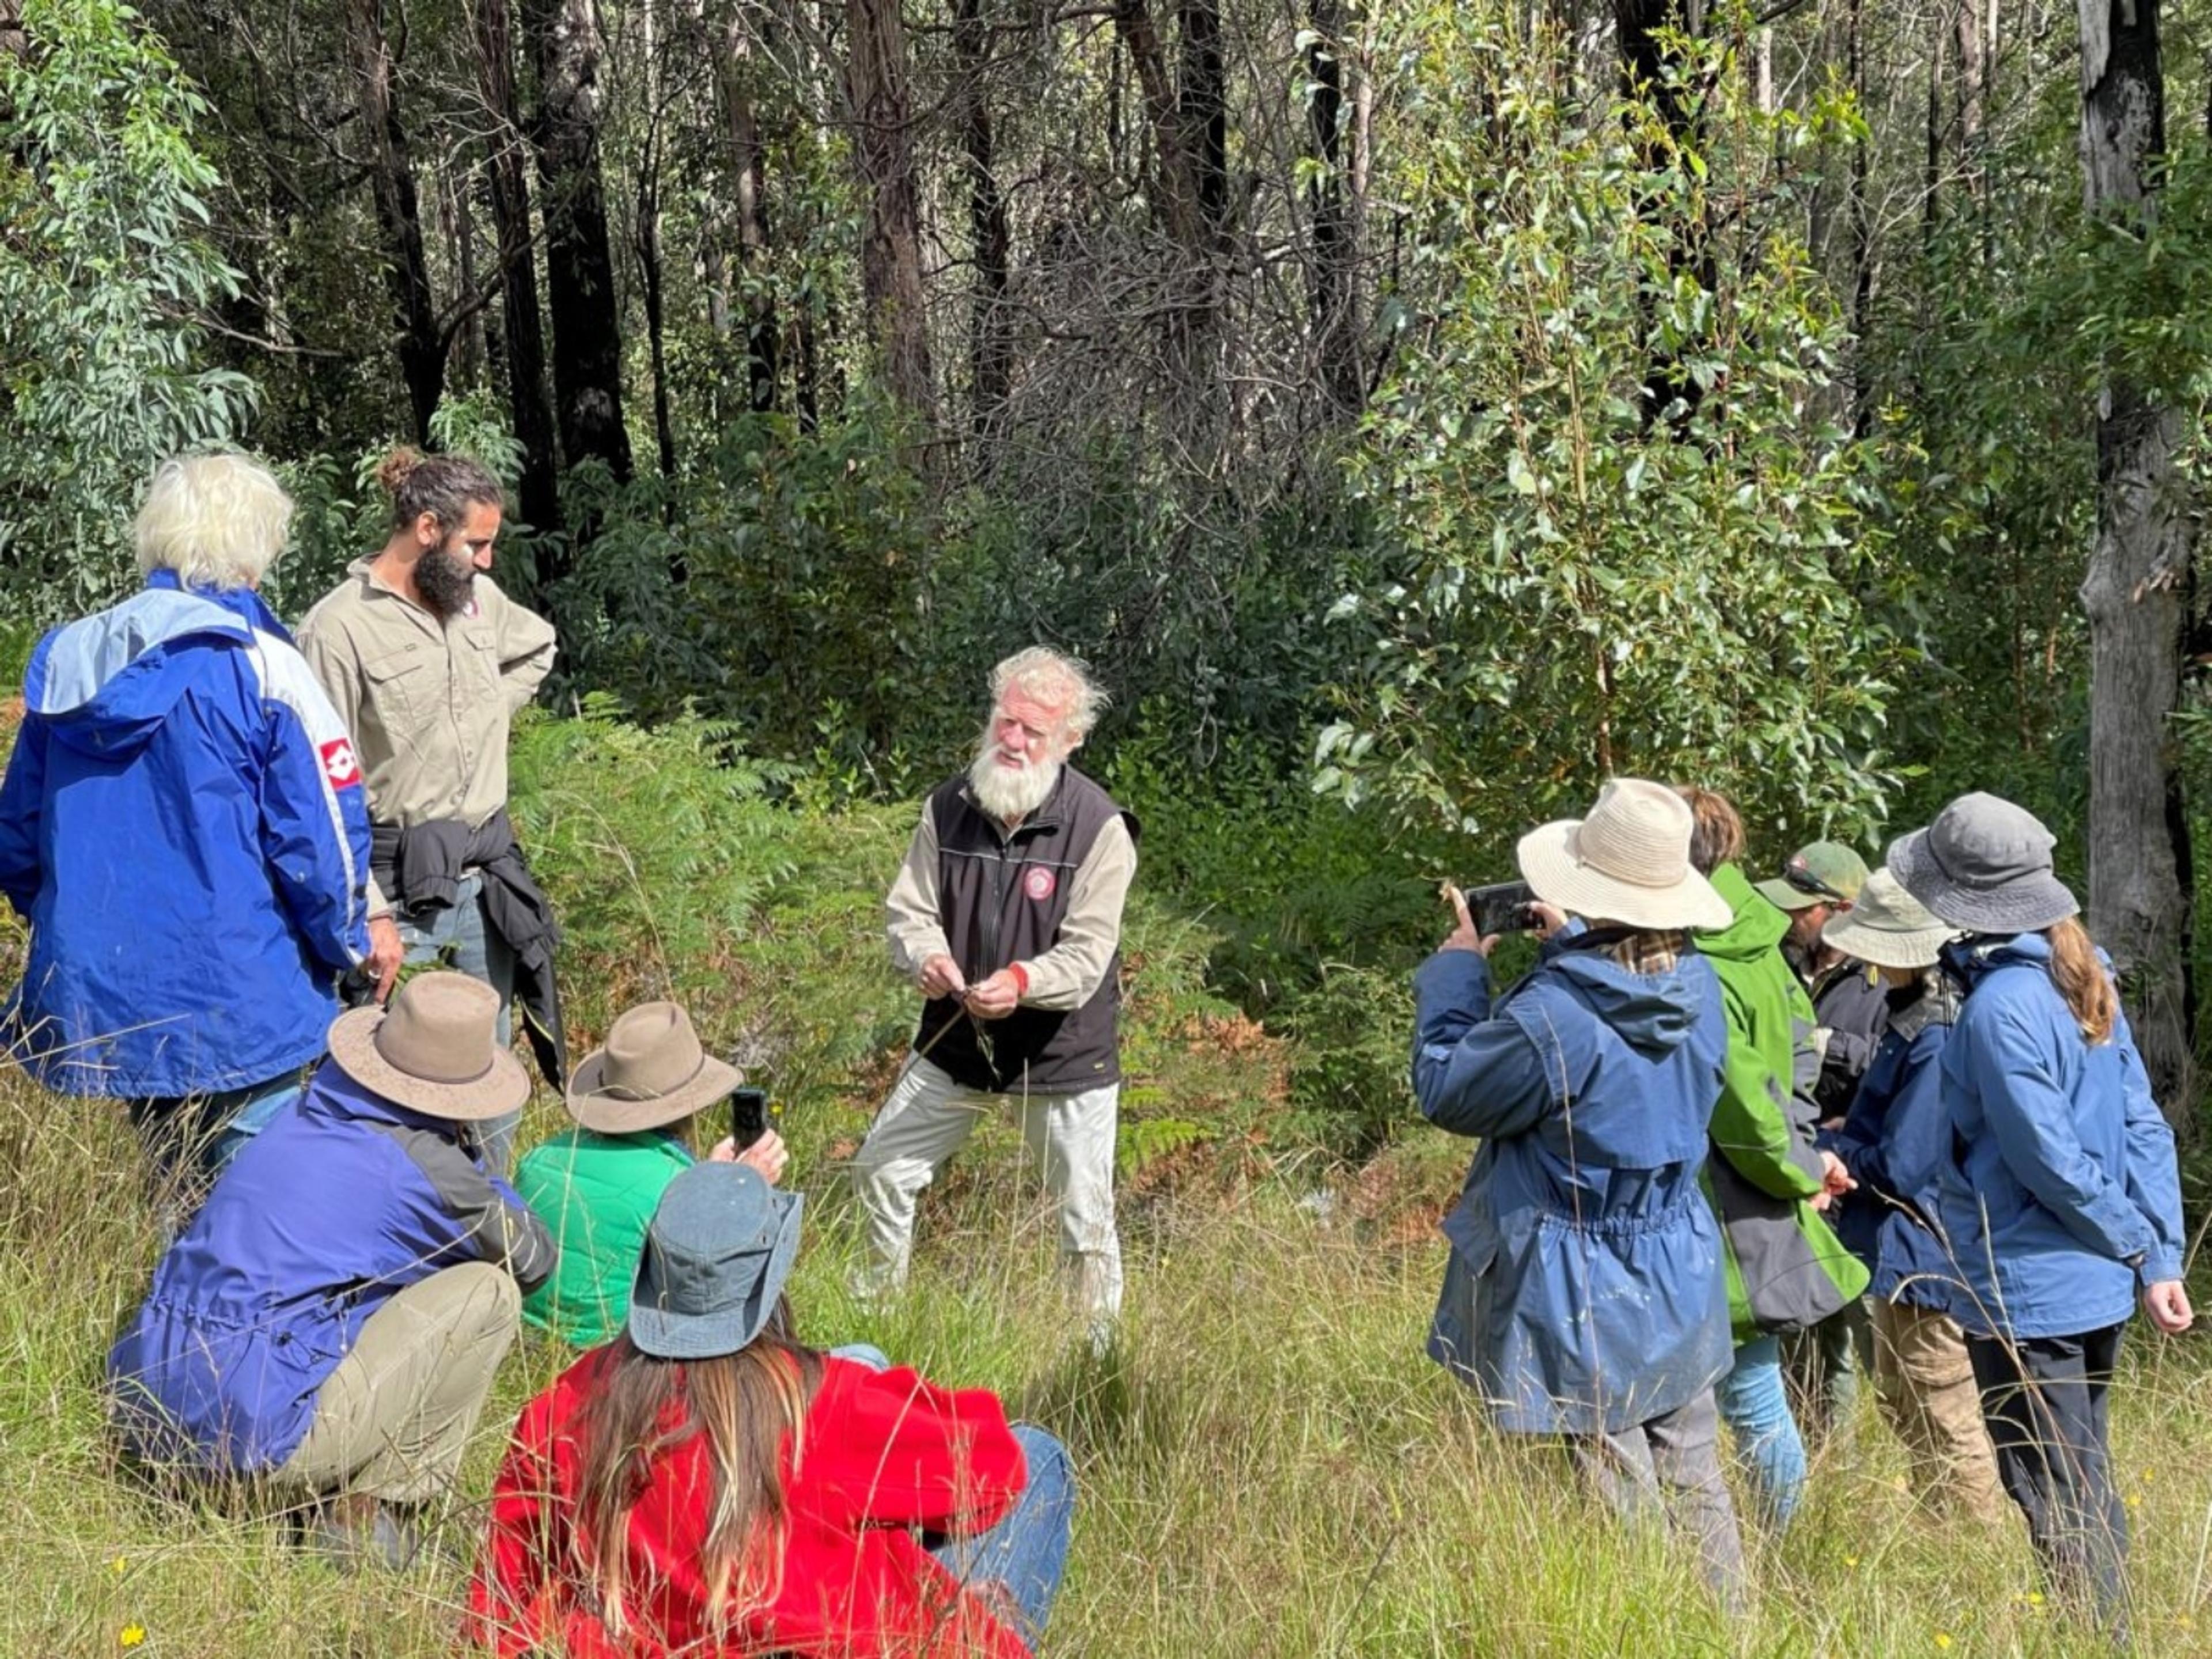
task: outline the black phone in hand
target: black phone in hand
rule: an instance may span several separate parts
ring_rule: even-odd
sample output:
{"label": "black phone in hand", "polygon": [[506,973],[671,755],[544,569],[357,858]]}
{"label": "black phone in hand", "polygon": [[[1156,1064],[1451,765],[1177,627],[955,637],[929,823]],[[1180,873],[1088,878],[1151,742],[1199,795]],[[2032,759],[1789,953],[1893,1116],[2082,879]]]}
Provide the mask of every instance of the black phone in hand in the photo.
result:
{"label": "black phone in hand", "polygon": [[781,1115],[781,1109],[772,1104],[765,1090],[749,1086],[738,1088],[731,1097],[732,1121],[731,1134],[736,1150],[742,1152],[759,1141]]}

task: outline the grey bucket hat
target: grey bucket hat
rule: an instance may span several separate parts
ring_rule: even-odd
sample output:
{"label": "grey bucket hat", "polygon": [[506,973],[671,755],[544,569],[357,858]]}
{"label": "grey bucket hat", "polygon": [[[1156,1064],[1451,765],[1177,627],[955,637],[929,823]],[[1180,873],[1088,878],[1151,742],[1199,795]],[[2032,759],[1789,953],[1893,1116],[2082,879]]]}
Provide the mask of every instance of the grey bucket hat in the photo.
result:
{"label": "grey bucket hat", "polygon": [[698,1359],[732,1353],[751,1343],[770,1318],[796,1259],[803,1198],[773,1188],[757,1171],[742,1164],[704,1161],[684,1170],[666,1187],[648,1226],[628,1320],[628,1333],[637,1349],[661,1358]]}
{"label": "grey bucket hat", "polygon": [[2006,934],[2040,930],[2079,913],[2078,901],[2054,874],[2051,852],[2056,839],[2040,822],[2022,808],[1994,795],[1978,792],[1960,797],[1946,806],[1929,826],[1893,841],[1885,863],[1909,893],[1940,919],[1969,933]]}

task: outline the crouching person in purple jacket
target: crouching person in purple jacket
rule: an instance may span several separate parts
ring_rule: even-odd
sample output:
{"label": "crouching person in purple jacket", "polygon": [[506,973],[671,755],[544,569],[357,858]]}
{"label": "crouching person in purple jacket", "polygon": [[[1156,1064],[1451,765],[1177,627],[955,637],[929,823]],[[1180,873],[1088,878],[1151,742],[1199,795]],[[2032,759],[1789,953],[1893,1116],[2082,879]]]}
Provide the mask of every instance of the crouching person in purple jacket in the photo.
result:
{"label": "crouching person in purple jacket", "polygon": [[405,1566],[416,1554],[427,1511],[449,1490],[498,1365],[517,1332],[520,1295],[550,1275],[556,1253],[546,1230],[503,1181],[486,1172],[471,1127],[519,1109],[529,1091],[520,1064],[494,1042],[497,993],[464,975],[434,971],[408,982],[389,1006],[346,1013],[330,1030],[330,1054],[301,1101],[246,1145],[159,1265],[147,1300],[108,1358],[113,1415],[126,1443],[144,1460],[192,1474],[252,1482],[309,1515],[308,1534],[341,1560]]}

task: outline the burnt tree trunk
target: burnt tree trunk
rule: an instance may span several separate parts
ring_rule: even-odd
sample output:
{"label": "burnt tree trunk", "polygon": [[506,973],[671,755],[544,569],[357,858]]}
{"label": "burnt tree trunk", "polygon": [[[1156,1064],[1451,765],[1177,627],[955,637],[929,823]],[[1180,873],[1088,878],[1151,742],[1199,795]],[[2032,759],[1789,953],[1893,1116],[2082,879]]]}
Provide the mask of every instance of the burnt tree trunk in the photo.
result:
{"label": "burnt tree trunk", "polygon": [[1310,264],[1310,301],[1318,368],[1331,419],[1340,421],[1357,417],[1365,399],[1358,308],[1358,228],[1352,194],[1346,188],[1346,161],[1344,142],[1348,104],[1345,95],[1346,11],[1343,0],[1310,0],[1309,21],[1314,39],[1306,53],[1310,84],[1307,119],[1311,155],[1320,166],[1307,194],[1314,247]]}
{"label": "burnt tree trunk", "polygon": [[[738,251],[736,315],[743,317],[747,353],[747,403],[752,411],[766,413],[775,409],[780,371],[781,327],[767,267],[770,247],[767,211],[766,146],[762,138],[754,93],[754,42],[743,7],[737,7],[725,22],[714,27],[708,48],[714,68],[716,93],[727,143],[728,186],[726,198],[716,216]],[[717,328],[726,332],[733,322],[731,306],[724,300]],[[714,256],[726,271],[726,262],[718,248]]]}
{"label": "burnt tree trunk", "polygon": [[[2192,860],[2170,723],[2179,701],[2191,548],[2191,504],[2175,462],[2182,434],[2179,416],[2117,376],[2100,391],[2097,412],[2099,498],[2094,544],[2081,595],[2091,635],[2089,909],[2091,928],[2115,960],[2131,1024],[2154,1088],[2168,1117],[2180,1127],[2193,1120],[2193,987],[2190,969]],[[2165,145],[2158,0],[2080,0],[2082,97],[2080,143],[2088,212],[2147,230],[2156,216],[2152,176]]]}
{"label": "burnt tree trunk", "polygon": [[538,289],[528,179],[514,80],[514,49],[508,0],[476,0],[475,19],[479,81],[490,124],[488,139],[488,184],[501,275],[501,344],[511,419],[522,457],[519,507],[523,522],[542,535],[559,532],[558,460],[555,428],[548,392],[545,337]]}
{"label": "burnt tree trunk", "polygon": [[422,234],[417,188],[393,84],[394,64],[384,28],[382,0],[349,0],[346,24],[348,52],[360,89],[360,106],[369,177],[398,330],[398,357],[407,387],[415,438],[427,442],[431,418],[443,394],[447,340],[438,317]]}
{"label": "burnt tree trunk", "polygon": [[633,458],[624,419],[621,367],[621,319],[599,160],[598,76],[603,50],[594,0],[522,0],[523,27],[538,77],[538,108],[532,130],[540,173],[552,340],[556,424],[565,465],[599,459],[619,484],[632,477]]}
{"label": "burnt tree trunk", "polygon": [[1013,343],[1006,303],[1011,260],[1011,238],[1006,202],[995,173],[995,138],[988,83],[992,64],[990,44],[979,0],[954,0],[952,42],[959,80],[957,93],[962,154],[969,189],[969,218],[975,271],[969,327],[972,428],[979,436],[988,429],[1007,398],[1012,386]]}
{"label": "burnt tree trunk", "polygon": [[[659,71],[659,15],[652,0],[647,0],[642,10],[647,86],[647,125],[637,168],[633,238],[647,325],[652,399],[659,471],[665,483],[674,483],[678,468],[665,342],[665,289],[661,216],[661,185],[663,99]],[[662,507],[665,514],[674,512],[672,493]]]}
{"label": "burnt tree trunk", "polygon": [[[1668,137],[1648,146],[1644,165],[1656,172],[1676,170],[1680,153],[1699,151],[1705,138],[1704,88],[1684,79],[1668,35],[1698,36],[1705,27],[1703,0],[1613,0],[1624,86],[1629,96],[1649,105]],[[1685,368],[1683,351],[1655,348],[1640,399],[1642,420],[1647,428],[1663,420],[1680,434],[1686,434],[1704,398],[1704,389]],[[1688,276],[1708,293],[1717,285],[1711,246],[1699,222],[1670,210],[1667,223],[1669,268],[1676,276]],[[1655,191],[1654,204],[1664,198]]]}
{"label": "burnt tree trunk", "polygon": [[899,0],[845,0],[848,50],[846,83],[857,167],[868,202],[861,248],[862,283],[872,337],[881,355],[886,382],[896,397],[909,410],[927,416],[934,401],[920,246],[920,191],[915,157],[904,30]]}

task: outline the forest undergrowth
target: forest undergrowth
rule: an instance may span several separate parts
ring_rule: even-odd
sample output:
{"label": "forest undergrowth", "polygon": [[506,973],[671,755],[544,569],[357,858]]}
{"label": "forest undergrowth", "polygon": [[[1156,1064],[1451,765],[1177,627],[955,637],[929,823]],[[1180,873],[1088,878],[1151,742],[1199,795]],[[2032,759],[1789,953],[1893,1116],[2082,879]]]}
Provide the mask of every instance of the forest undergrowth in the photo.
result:
{"label": "forest undergrowth", "polygon": [[[1357,1168],[1298,1148],[1292,1079],[1310,1059],[1206,988],[1214,934],[1150,891],[1131,917],[1122,1189],[1131,1286],[1123,1340],[1102,1360],[1081,1341],[1055,1271],[1055,1227],[1006,1125],[989,1125],[926,1202],[915,1287],[895,1308],[864,1310],[847,1289],[859,1253],[842,1168],[896,1063],[913,1004],[882,963],[878,909],[910,809],[832,808],[730,754],[714,729],[684,724],[647,737],[607,720],[531,723],[516,745],[517,814],[571,931],[565,973],[580,1051],[624,1002],[671,991],[786,1102],[793,1185],[809,1194],[808,1238],[792,1292],[802,1333],[819,1343],[866,1340],[945,1382],[993,1387],[1071,1445],[1081,1491],[1071,1571],[1043,1650],[1046,1656],[1574,1655],[2072,1655],[2094,1646],[2042,1597],[2019,1523],[1987,1536],[1917,1510],[1871,1399],[1817,1452],[1809,1501],[1786,1539],[1758,1547],[1756,1606],[1730,1621],[1662,1539],[1621,1532],[1584,1499],[1554,1450],[1507,1443],[1420,1351],[1443,1251],[1431,1224],[1459,1186],[1466,1146],[1415,1124]],[[343,1576],[289,1543],[283,1523],[155,1488],[119,1460],[102,1425],[97,1386],[106,1347],[144,1290],[157,1248],[119,1106],[54,1098],[0,1070],[0,1537],[9,1544],[0,1655],[399,1656],[452,1652],[481,1506],[514,1413],[567,1359],[555,1345],[526,1334],[503,1370],[444,1536],[453,1557],[401,1576]],[[2119,1479],[2135,1532],[2137,1652],[2176,1657],[2212,1651],[2212,1364],[2201,1340],[2164,1342],[2133,1337],[2114,1414]],[[559,1103],[540,1089],[524,1144],[561,1124]],[[21,939],[0,927],[0,977],[12,974]]]}

